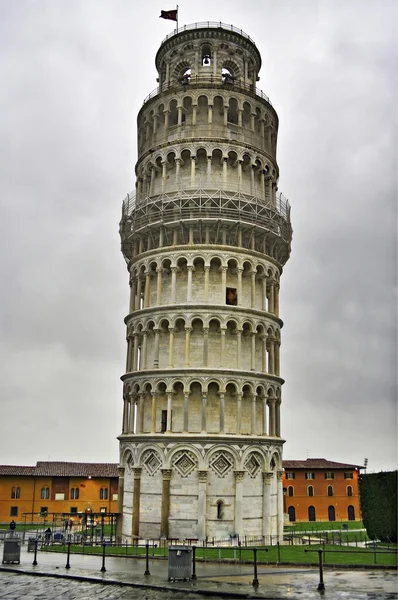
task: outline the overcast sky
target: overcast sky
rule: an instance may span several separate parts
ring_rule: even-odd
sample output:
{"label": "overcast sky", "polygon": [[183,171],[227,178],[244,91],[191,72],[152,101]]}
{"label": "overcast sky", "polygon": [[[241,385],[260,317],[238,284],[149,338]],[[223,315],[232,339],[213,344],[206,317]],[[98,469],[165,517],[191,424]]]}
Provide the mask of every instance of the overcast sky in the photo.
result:
{"label": "overcast sky", "polygon": [[[38,460],[117,462],[122,412],[122,383],[126,347],[124,322],[129,300],[128,276],[121,252],[118,231],[122,199],[135,188],[136,116],[144,98],[156,87],[155,54],[164,37],[172,31],[174,23],[159,18],[160,10],[175,8],[173,4],[151,0],[0,0],[0,274],[1,280],[0,343],[0,463],[33,465]],[[278,150],[280,189],[291,201],[294,236],[291,256],[281,280],[281,316],[285,323],[282,333],[281,373],[284,378],[281,433],[286,440],[284,458],[322,457],[361,465],[367,456],[369,472],[397,468],[397,402],[396,373],[397,351],[397,85],[396,2],[385,0],[238,0],[179,0],[179,25],[209,20],[220,21],[242,28],[256,43],[263,57],[259,86],[270,98],[280,119]]]}

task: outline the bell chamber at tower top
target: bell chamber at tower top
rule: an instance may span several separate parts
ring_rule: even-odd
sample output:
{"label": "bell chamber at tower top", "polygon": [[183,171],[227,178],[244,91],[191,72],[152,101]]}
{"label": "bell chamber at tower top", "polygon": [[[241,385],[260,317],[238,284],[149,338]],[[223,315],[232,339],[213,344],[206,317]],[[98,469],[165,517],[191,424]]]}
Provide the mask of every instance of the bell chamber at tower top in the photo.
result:
{"label": "bell chamber at tower top", "polygon": [[[192,223],[202,220],[210,226],[221,219],[242,224],[244,246],[246,238],[244,228],[251,227],[251,248],[275,248],[278,262],[284,265],[290,254],[291,231],[289,203],[278,192],[279,169],[276,160],[278,117],[267,96],[256,87],[261,64],[261,56],[254,42],[243,32],[229,25],[207,22],[185,26],[166,37],[156,54],[156,62],[158,87],[146,98],[137,118],[138,158],[136,165],[136,190],[123,203],[121,227],[122,249],[127,262],[137,254],[139,246],[144,252],[148,230],[152,228],[154,245],[176,242],[175,233],[161,235],[159,227],[167,228],[190,219]],[[191,241],[200,243],[196,226],[192,224]]]}

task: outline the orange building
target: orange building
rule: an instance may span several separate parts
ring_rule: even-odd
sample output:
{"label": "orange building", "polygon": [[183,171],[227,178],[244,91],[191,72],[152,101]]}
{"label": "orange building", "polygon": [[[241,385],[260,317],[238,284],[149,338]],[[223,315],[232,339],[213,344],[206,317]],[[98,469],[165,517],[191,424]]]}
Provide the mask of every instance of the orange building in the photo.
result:
{"label": "orange building", "polygon": [[301,521],[346,521],[361,520],[359,494],[358,478],[361,466],[330,461],[322,458],[309,458],[303,461],[297,460],[283,460],[284,512],[288,514],[290,522]]}
{"label": "orange building", "polygon": [[118,464],[112,463],[37,462],[36,466],[18,466],[0,465],[0,523],[9,523],[12,518],[16,522],[38,522],[48,516],[65,514],[78,516],[90,513],[117,513],[118,481]]}

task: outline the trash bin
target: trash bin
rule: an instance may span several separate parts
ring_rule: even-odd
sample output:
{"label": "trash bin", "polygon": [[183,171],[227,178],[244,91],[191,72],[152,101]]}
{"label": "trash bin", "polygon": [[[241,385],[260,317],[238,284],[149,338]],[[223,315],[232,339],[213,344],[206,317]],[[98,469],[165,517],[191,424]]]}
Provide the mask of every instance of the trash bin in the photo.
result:
{"label": "trash bin", "polygon": [[34,552],[37,539],[33,537],[29,537],[28,540],[28,546],[27,551],[30,552]]}
{"label": "trash bin", "polygon": [[192,570],[192,547],[188,546],[169,546],[168,573],[168,580],[188,580],[191,578]]}
{"label": "trash bin", "polygon": [[3,557],[2,563],[13,563],[15,562],[19,564],[20,562],[21,547],[21,543],[20,539],[12,538],[13,539],[8,539],[4,541]]}

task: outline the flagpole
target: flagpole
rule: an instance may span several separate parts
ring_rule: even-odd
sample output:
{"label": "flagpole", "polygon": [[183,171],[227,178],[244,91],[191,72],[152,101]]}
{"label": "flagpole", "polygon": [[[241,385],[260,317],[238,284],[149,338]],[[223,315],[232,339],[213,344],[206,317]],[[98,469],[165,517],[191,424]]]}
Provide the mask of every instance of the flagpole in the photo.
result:
{"label": "flagpole", "polygon": [[178,5],[176,5],[177,15],[177,19],[176,24],[177,22],[176,29],[176,33],[178,33],[178,7],[179,9]]}

